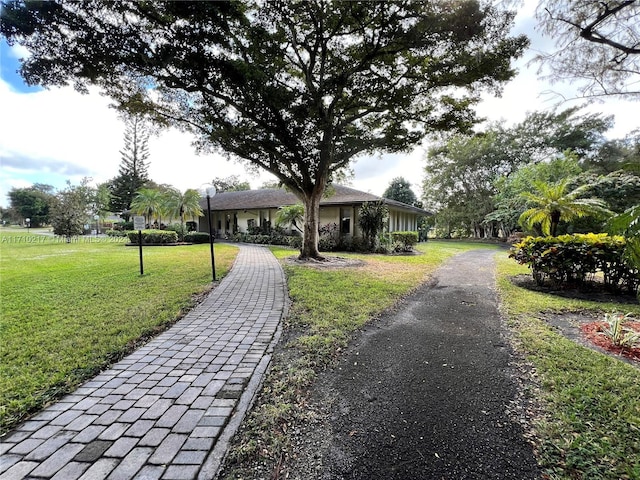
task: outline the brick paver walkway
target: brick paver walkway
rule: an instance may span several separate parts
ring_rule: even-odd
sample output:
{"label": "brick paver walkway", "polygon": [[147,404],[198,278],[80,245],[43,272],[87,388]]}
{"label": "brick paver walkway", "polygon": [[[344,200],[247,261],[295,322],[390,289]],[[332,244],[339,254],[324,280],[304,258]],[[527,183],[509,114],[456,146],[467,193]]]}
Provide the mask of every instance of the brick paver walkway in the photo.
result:
{"label": "brick paver walkway", "polygon": [[133,479],[205,479],[214,477],[230,439],[250,404],[270,358],[271,350],[279,335],[279,326],[288,304],[286,284],[282,268],[267,248],[243,245],[231,272],[207,298],[170,329],[64,398],[22,424],[1,441],[0,480],[31,478],[63,480]]}

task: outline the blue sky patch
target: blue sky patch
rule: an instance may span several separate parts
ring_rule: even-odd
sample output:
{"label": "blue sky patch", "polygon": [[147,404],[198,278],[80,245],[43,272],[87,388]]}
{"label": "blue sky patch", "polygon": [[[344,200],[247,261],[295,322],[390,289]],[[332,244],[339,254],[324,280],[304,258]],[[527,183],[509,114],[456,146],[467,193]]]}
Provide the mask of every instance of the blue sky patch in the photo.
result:
{"label": "blue sky patch", "polygon": [[43,90],[43,88],[39,86],[28,86],[17,71],[19,70],[20,66],[19,58],[16,57],[16,54],[3,38],[0,42],[0,78],[10,85],[12,89],[20,93],[33,93]]}

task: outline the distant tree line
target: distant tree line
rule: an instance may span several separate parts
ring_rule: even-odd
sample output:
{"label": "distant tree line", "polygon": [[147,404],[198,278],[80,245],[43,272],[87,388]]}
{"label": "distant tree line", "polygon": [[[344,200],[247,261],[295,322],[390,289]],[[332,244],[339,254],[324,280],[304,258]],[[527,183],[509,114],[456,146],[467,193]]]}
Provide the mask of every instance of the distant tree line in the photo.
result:
{"label": "distant tree line", "polygon": [[[558,112],[531,112],[521,123],[508,127],[501,123],[490,124],[484,131],[469,135],[455,134],[440,140],[429,149],[426,160],[423,196],[425,208],[436,213],[436,233],[444,237],[506,237],[526,226],[521,220],[522,213],[533,207],[532,198],[536,195],[550,194],[553,186],[564,182],[563,193],[556,192],[558,199],[579,189],[573,200],[600,199],[611,213],[620,213],[640,202],[640,130],[636,130],[623,139],[607,140],[603,134],[613,125],[611,117],[581,113],[579,108],[571,108]],[[577,233],[603,230],[608,215],[601,210],[588,216],[578,215],[571,223],[559,222],[557,232]],[[541,233],[542,226],[538,223],[528,227],[534,233]]]}

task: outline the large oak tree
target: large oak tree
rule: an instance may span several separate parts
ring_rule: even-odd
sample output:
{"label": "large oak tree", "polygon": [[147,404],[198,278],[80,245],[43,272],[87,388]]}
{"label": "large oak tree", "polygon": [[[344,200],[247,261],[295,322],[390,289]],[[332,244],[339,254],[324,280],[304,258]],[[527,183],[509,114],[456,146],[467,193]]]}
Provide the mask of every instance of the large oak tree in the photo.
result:
{"label": "large oak tree", "polygon": [[125,111],[145,113],[158,123],[179,126],[195,134],[199,149],[219,149],[272,173],[301,200],[305,208],[303,257],[317,257],[319,202],[328,183],[358,155],[368,152],[401,152],[412,147],[431,131],[467,129],[476,121],[472,108],[483,90],[498,92],[501,84],[515,75],[510,61],[521,54],[528,41],[523,37],[508,37],[513,14],[484,2],[471,0],[370,2],[288,1],[256,2],[154,2],[91,0],[76,2],[55,1],[49,2],[3,2],[1,29],[10,42],[25,45],[32,55],[24,61],[21,72],[30,84],[63,85],[72,81],[80,91],[97,84]]}

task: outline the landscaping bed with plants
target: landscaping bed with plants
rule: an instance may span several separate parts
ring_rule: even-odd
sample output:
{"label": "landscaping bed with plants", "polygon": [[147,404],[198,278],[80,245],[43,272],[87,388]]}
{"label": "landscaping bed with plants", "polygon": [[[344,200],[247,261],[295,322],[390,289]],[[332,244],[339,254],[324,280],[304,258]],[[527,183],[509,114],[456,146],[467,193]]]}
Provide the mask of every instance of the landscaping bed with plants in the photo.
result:
{"label": "landscaping bed with plants", "polygon": [[[640,369],[640,321],[629,320],[622,324],[610,319],[605,315],[605,319],[601,321],[588,322],[580,325],[580,330],[589,342],[598,347],[617,356],[622,356],[637,362],[636,364]],[[622,317],[622,314],[612,314],[613,317],[618,316]]]}
{"label": "landscaping bed with plants", "polygon": [[[538,413],[528,418],[540,462],[548,479],[563,479],[586,478],[618,480],[640,478],[640,370],[632,363],[608,349],[597,351],[580,329],[581,325],[599,325],[604,327],[605,315],[614,311],[628,313],[635,319],[640,318],[640,307],[637,303],[619,302],[617,296],[609,296],[607,301],[590,299],[582,294],[577,298],[564,289],[562,296],[526,288],[512,279],[527,274],[527,268],[500,254],[498,258],[498,284],[503,312],[513,335],[513,342],[523,358],[523,386],[526,396],[534,406],[530,411]],[[604,332],[594,332],[603,343]]]}

